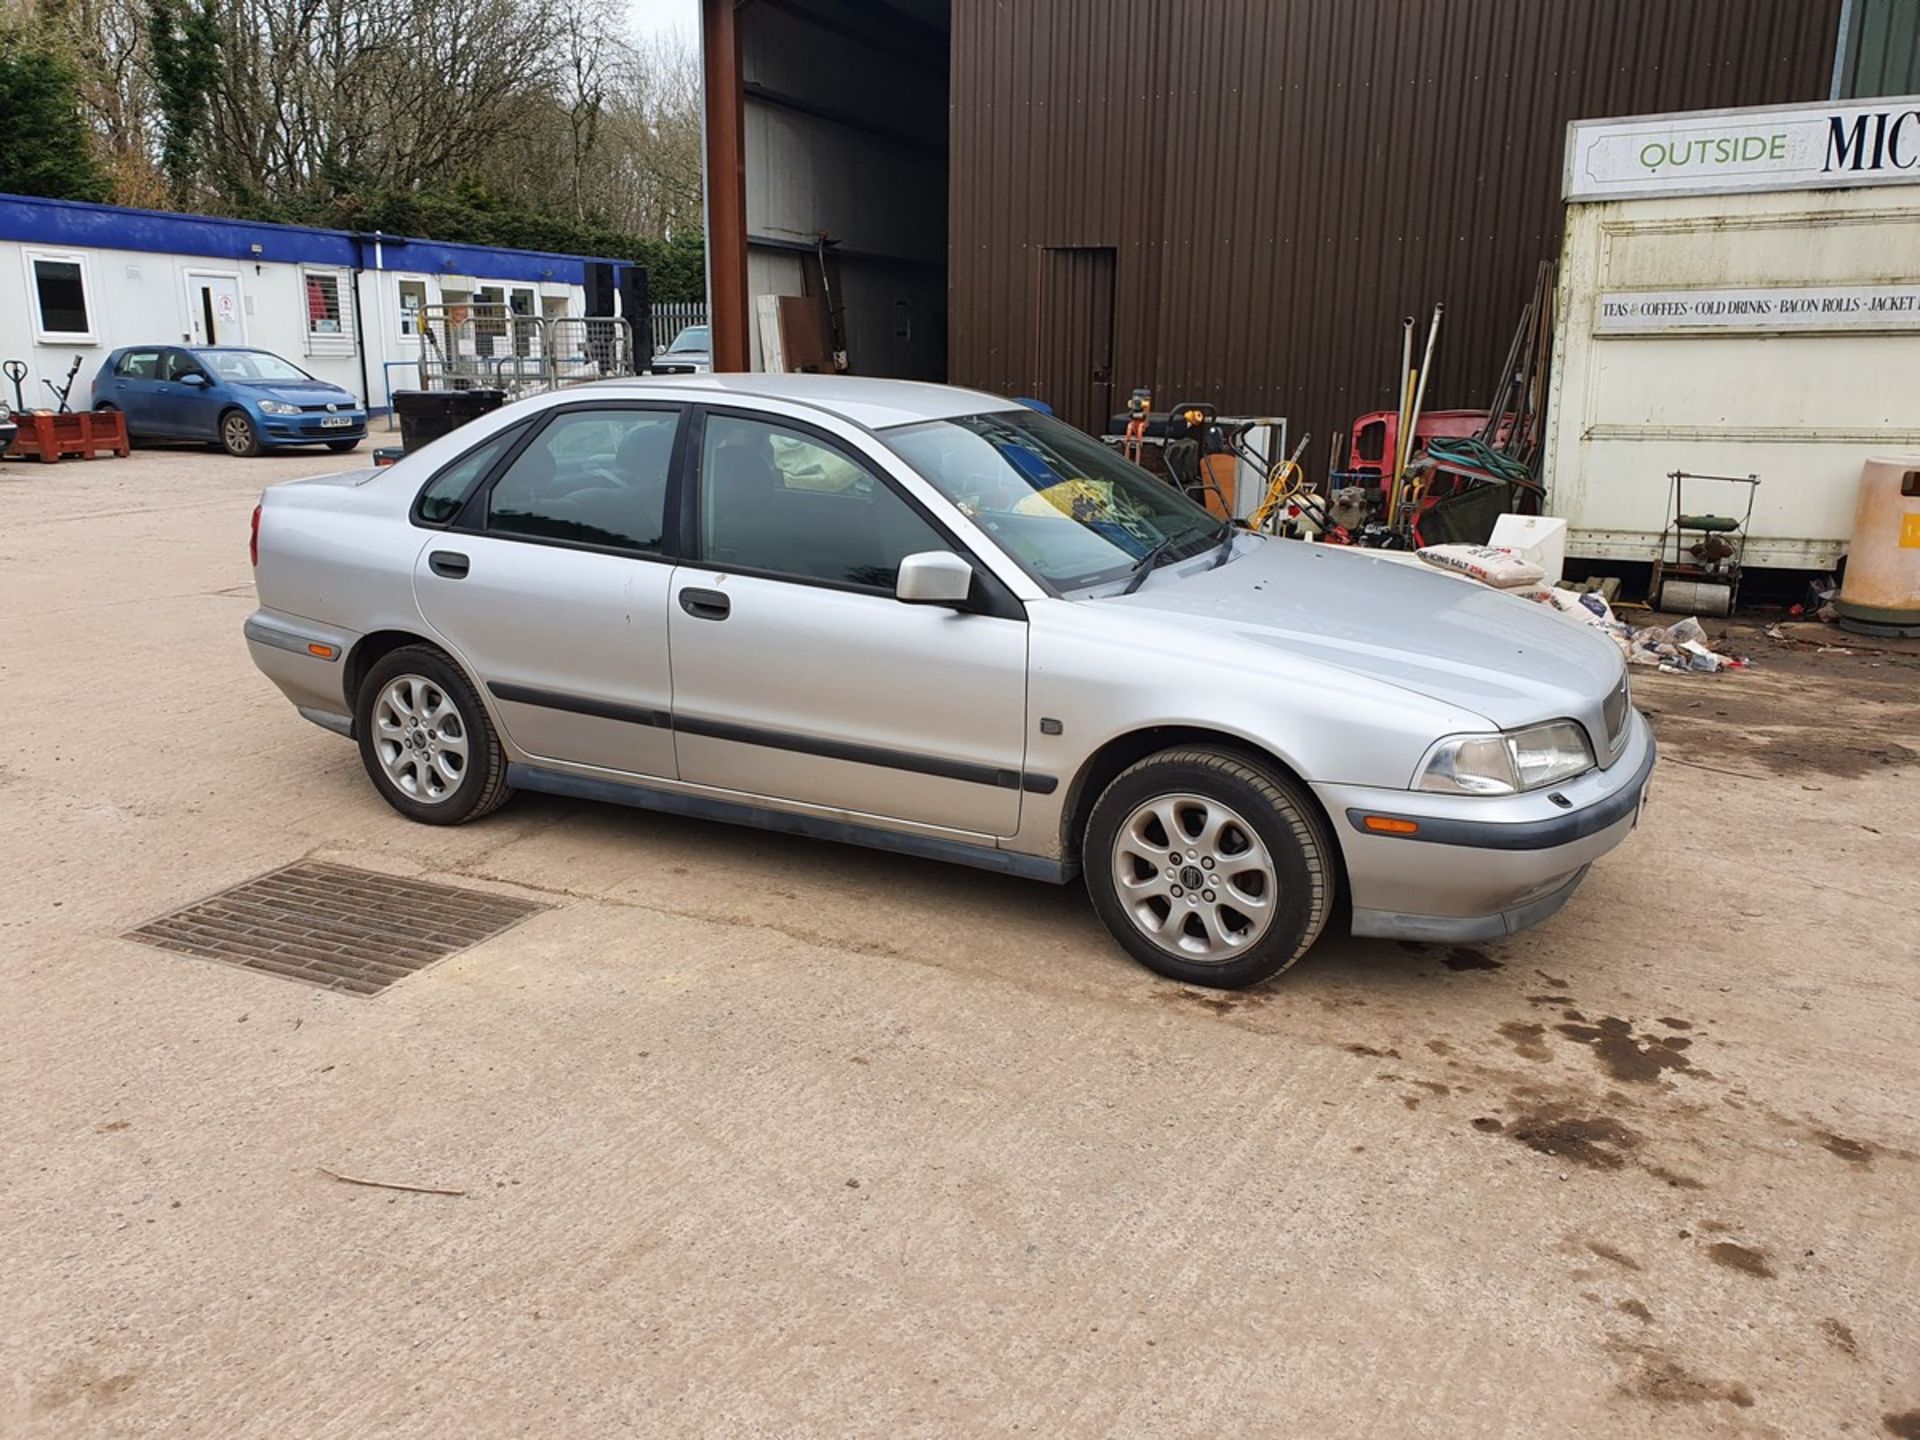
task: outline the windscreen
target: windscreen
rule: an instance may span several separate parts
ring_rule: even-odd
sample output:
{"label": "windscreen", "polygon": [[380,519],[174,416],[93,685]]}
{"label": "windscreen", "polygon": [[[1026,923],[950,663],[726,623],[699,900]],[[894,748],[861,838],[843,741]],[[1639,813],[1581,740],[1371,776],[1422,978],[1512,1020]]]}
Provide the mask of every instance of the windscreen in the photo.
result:
{"label": "windscreen", "polygon": [[1179,491],[1132,464],[1076,428],[1033,410],[1014,410],[933,421],[884,431],[881,438],[1029,572],[1066,591],[1128,576],[1143,556],[1169,541],[1165,559],[1180,559],[1221,537],[1221,522]]}
{"label": "windscreen", "polygon": [[225,380],[239,382],[289,383],[311,381],[313,377],[293,364],[270,352],[243,350],[206,350],[194,352],[197,359]]}

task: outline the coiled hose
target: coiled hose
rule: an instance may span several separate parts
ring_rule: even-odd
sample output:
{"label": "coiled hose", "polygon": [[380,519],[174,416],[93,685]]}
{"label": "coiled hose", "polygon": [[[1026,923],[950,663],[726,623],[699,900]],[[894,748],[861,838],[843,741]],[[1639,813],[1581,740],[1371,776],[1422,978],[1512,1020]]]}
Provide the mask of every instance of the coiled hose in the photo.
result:
{"label": "coiled hose", "polygon": [[1503,482],[1531,487],[1535,485],[1530,467],[1525,463],[1501,452],[1476,437],[1436,437],[1426,441],[1425,455],[1439,463],[1451,463],[1490,475]]}

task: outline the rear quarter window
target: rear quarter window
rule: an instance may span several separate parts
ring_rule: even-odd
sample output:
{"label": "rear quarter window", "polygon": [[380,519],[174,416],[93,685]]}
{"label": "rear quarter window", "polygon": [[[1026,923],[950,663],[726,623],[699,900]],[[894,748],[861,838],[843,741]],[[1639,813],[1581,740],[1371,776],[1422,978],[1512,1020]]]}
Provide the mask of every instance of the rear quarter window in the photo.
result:
{"label": "rear quarter window", "polygon": [[416,504],[416,517],[423,524],[444,525],[456,518],[471,491],[513,446],[525,431],[526,425],[522,422],[502,430],[438,472],[422,491]]}

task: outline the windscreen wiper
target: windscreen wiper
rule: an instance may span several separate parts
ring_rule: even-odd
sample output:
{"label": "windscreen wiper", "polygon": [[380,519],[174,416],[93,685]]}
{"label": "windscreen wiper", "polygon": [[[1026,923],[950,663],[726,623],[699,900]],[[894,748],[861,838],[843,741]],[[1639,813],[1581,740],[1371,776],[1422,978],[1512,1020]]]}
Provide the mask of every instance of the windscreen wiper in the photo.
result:
{"label": "windscreen wiper", "polygon": [[1174,544],[1174,537],[1169,536],[1152,547],[1136,564],[1119,595],[1129,595],[1135,592],[1160,560]]}
{"label": "windscreen wiper", "polygon": [[1234,540],[1239,530],[1237,523],[1231,517],[1224,522],[1222,538],[1210,569],[1217,568],[1230,558]]}

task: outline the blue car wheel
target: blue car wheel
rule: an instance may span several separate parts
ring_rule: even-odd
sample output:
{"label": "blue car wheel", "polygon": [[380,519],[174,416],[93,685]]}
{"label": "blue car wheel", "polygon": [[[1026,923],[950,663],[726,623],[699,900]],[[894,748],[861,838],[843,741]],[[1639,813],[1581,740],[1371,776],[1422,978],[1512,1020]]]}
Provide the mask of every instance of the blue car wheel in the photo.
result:
{"label": "blue car wheel", "polygon": [[252,457],[260,455],[263,449],[257,426],[244,410],[232,409],[222,413],[219,429],[219,441],[228,454],[240,457]]}

